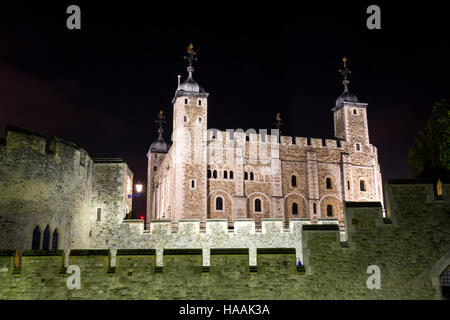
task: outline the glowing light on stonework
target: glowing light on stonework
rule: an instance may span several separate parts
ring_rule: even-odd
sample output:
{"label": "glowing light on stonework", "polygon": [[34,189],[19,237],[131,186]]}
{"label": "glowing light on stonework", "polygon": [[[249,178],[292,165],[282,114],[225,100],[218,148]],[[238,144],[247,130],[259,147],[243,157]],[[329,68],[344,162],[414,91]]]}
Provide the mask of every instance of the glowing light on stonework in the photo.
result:
{"label": "glowing light on stonework", "polygon": [[136,191],[137,192],[139,193],[142,192],[143,188],[143,185],[141,184],[137,184],[135,185]]}

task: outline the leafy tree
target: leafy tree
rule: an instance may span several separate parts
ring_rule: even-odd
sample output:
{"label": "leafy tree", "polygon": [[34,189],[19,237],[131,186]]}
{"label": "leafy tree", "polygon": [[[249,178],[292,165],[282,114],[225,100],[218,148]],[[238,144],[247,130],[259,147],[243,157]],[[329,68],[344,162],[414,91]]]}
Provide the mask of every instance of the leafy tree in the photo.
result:
{"label": "leafy tree", "polygon": [[415,140],[415,147],[410,150],[408,156],[410,165],[412,169],[412,178],[424,178],[449,180],[450,174],[450,99],[442,99],[434,104],[431,116],[427,122],[424,130],[419,132],[418,136]]}

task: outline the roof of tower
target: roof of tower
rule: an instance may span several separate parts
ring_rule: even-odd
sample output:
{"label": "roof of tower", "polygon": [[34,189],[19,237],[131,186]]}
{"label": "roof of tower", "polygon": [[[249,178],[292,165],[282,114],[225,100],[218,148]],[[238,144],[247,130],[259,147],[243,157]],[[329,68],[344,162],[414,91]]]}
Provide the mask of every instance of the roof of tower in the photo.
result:
{"label": "roof of tower", "polygon": [[336,99],[336,103],[335,107],[338,108],[342,106],[343,106],[344,102],[359,102],[358,99],[355,94],[350,92],[348,88],[350,81],[348,80],[348,76],[351,72],[348,68],[346,64],[347,59],[344,56],[343,61],[344,65],[344,69],[339,71],[343,77],[343,81],[344,89],[343,93]]}
{"label": "roof of tower", "polygon": [[156,121],[159,125],[158,131],[159,135],[158,137],[150,146],[148,154],[153,153],[167,153],[170,148],[170,147],[165,141],[162,135],[164,131],[163,126],[163,125],[166,121],[162,110],[161,110],[158,115],[158,119]]}
{"label": "roof of tower", "polygon": [[182,96],[207,96],[208,94],[203,87],[198,84],[193,78],[194,67],[192,65],[193,61],[197,61],[196,54],[193,49],[193,45],[191,44],[187,47],[188,56],[183,57],[189,61],[189,65],[187,68],[188,74],[188,78],[184,82],[180,83],[180,76],[178,76],[178,86],[174,97],[172,101],[173,103],[177,97]]}

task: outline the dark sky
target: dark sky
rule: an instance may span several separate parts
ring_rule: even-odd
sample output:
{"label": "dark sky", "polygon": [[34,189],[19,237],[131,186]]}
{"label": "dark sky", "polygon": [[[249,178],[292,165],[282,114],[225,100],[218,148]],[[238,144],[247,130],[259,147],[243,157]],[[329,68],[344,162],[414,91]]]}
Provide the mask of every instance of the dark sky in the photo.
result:
{"label": "dark sky", "polygon": [[[178,73],[186,78],[186,62],[182,57],[189,42],[193,42],[199,58],[194,77],[209,93],[208,128],[272,128],[275,112],[281,112],[285,124],[284,135],[329,138],[334,136],[331,109],[343,89],[339,72],[342,57],[347,56],[352,71],[350,88],[362,102],[369,102],[368,113],[370,140],[378,149],[383,179],[408,177],[407,155],[419,130],[423,128],[434,103],[442,98],[450,98],[450,20],[445,6],[429,2],[408,2],[395,6],[386,2],[317,1],[307,5],[303,1],[289,2],[254,2],[243,4],[222,1],[222,5],[187,1],[162,7],[150,1],[121,1],[74,1],[0,3],[0,129],[3,135],[6,124],[42,131],[49,137],[55,135],[74,142],[94,157],[123,157],[135,173],[135,181],[145,182],[148,147],[158,135],[154,121],[157,113],[162,108],[169,119],[166,129],[166,140],[170,139],[172,112],[171,100],[176,89]],[[66,7],[74,3],[81,7],[81,30],[67,30],[66,25]],[[375,3],[381,7],[381,30],[367,30],[366,25],[366,7]],[[135,207],[139,214],[144,212],[145,198],[135,199]]]}

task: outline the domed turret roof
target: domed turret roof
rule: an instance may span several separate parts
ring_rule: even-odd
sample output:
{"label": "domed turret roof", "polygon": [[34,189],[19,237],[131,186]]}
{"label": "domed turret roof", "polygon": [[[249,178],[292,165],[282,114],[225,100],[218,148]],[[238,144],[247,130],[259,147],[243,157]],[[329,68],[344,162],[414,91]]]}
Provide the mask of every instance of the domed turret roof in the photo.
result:
{"label": "domed turret roof", "polygon": [[161,135],[150,145],[149,152],[152,153],[167,153],[169,149],[169,147]]}
{"label": "domed turret roof", "polygon": [[337,98],[336,103],[336,107],[339,107],[343,105],[344,101],[349,102],[358,102],[358,99],[354,93],[351,93],[348,89],[348,87],[345,83],[345,89],[343,93]]}

